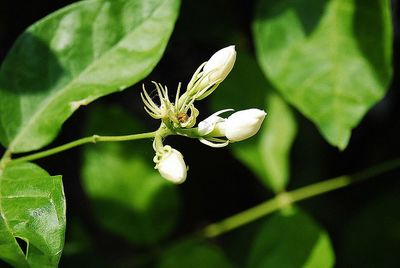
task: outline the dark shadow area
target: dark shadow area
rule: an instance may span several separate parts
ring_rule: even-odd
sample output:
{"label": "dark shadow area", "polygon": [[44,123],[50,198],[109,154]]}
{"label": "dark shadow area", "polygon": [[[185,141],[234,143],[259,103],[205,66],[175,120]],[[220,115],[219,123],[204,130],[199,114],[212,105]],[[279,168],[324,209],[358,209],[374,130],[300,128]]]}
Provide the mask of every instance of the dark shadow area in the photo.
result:
{"label": "dark shadow area", "polygon": [[27,253],[27,249],[28,245],[26,241],[24,239],[17,237],[15,237],[16,240],[24,255],[28,254]]}
{"label": "dark shadow area", "polygon": [[0,261],[0,267],[3,268],[12,268],[12,266],[10,266],[10,265],[6,263],[1,260]]}
{"label": "dark shadow area", "polygon": [[342,241],[337,264],[340,267],[400,267],[400,259],[397,257],[400,246],[400,213],[397,214],[400,203],[400,196],[398,192],[399,187],[395,187],[398,189],[381,193],[375,193],[371,199],[366,201],[365,206],[357,210],[350,216],[348,225],[342,236]]}
{"label": "dark shadow area", "polygon": [[[138,244],[145,247],[149,247],[157,245],[157,239],[152,232],[152,227],[157,236],[165,227],[162,222],[159,222],[152,220],[153,216],[158,216],[157,212],[162,212],[162,207],[150,206],[150,208],[145,212],[134,209],[121,202],[106,198],[101,199],[91,199],[91,206],[98,223],[105,230],[118,236],[122,239],[133,244]],[[161,196],[156,198],[159,202],[163,197],[162,192],[160,192]],[[160,214],[166,217],[170,215],[167,214]],[[155,207],[157,211],[153,211]],[[169,216],[174,217],[174,214]],[[124,231],[132,230],[128,232]]]}
{"label": "dark shadow area", "polygon": [[61,0],[33,2],[22,0],[15,1],[1,1],[0,4],[0,62],[2,62],[12,45],[21,33],[30,25],[34,22],[46,16],[51,12],[63,7],[68,4],[74,2],[74,0]]}

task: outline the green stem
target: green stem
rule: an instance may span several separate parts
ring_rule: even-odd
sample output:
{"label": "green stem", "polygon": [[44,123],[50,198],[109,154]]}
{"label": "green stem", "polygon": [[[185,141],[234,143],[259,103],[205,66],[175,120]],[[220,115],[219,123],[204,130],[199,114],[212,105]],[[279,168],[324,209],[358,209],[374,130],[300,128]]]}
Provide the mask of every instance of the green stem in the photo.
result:
{"label": "green stem", "polygon": [[4,171],[5,166],[11,161],[11,152],[9,150],[5,150],[7,151],[5,152],[0,160],[0,174],[3,169]]}
{"label": "green stem", "polygon": [[150,132],[130,135],[116,136],[103,136],[95,135],[87,137],[82,138],[54,148],[25,156],[10,160],[9,163],[17,163],[35,160],[43,158],[48,156],[53,155],[72,148],[88,143],[124,141],[138,140],[141,139],[154,138],[159,131]]}
{"label": "green stem", "polygon": [[201,232],[205,237],[210,238],[215,237],[237,228],[288,206],[296,202],[312,197],[331,191],[345,187],[356,182],[371,178],[400,167],[400,158],[383,163],[377,165],[354,174],[341,176],[307,186],[288,192],[284,192],[279,194],[273,198],[251,208],[216,223],[211,224],[205,227]]}
{"label": "green stem", "polygon": [[190,138],[197,139],[202,137],[198,132],[198,128],[191,128],[187,129],[184,128],[180,129],[175,130],[175,133],[182,136]]}

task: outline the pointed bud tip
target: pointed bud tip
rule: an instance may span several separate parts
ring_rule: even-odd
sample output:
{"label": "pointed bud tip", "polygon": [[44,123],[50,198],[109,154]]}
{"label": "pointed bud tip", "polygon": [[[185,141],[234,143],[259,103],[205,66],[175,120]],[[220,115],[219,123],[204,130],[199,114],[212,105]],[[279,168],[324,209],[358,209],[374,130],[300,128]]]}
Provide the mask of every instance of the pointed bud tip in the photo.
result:
{"label": "pointed bud tip", "polygon": [[254,116],[260,118],[264,118],[267,114],[267,112],[263,110],[255,108],[251,108],[253,109],[247,109],[250,110],[253,114]]}
{"label": "pointed bud tip", "polygon": [[244,110],[231,114],[226,121],[225,130],[225,134],[227,138],[231,141],[239,141],[244,140],[253,136],[258,132],[267,113],[259,109],[254,108],[250,109]]}
{"label": "pointed bud tip", "polygon": [[212,84],[213,83],[224,80],[231,71],[236,60],[236,52],[235,47],[236,46],[232,45],[221,49],[212,55],[206,64],[203,68],[203,72],[204,71],[208,77],[208,83]]}

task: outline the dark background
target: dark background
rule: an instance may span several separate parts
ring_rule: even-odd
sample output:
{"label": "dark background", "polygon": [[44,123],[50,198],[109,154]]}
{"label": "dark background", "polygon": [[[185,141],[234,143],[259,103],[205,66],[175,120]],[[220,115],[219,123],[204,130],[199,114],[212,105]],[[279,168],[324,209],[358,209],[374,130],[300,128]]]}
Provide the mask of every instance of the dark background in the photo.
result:
{"label": "dark background", "polygon": [[[400,249],[400,171],[395,171],[366,182],[304,201],[299,204],[307,211],[328,231],[335,249],[337,267],[353,267],[359,265],[362,258],[371,255],[385,267],[399,267],[400,263],[397,255]],[[298,113],[299,132],[291,153],[291,179],[289,190],[338,175],[351,173],[398,156],[400,149],[400,95],[399,22],[400,6],[399,1],[392,1],[394,28],[394,76],[387,96],[369,111],[358,127],[354,129],[350,144],[344,152],[340,152],[326,143],[313,124]],[[273,196],[266,190],[252,173],[231,155],[229,149],[216,150],[186,139],[172,137],[168,142],[183,153],[190,164],[191,171],[188,179],[179,189],[183,198],[183,212],[179,227],[174,236],[179,237],[192,232],[211,222],[219,220],[257,204]],[[204,0],[200,1],[183,1],[180,15],[164,56],[153,72],[143,82],[148,83],[153,80],[172,85],[189,80],[197,66],[220,48],[234,43],[242,49],[254,53],[250,27],[253,16],[255,1]],[[131,267],[126,259],[143,253],[141,249],[133,246],[99,228],[91,214],[87,199],[79,183],[80,148],[36,162],[52,174],[63,174],[65,191],[67,199],[67,219],[80,218],[93,241],[95,255],[69,256],[61,258],[61,266],[68,267],[100,259],[104,267],[112,266]],[[26,27],[48,14],[75,1],[0,1],[0,62],[4,59],[13,42]],[[150,129],[156,128],[143,112],[139,94],[139,83],[130,89],[102,98],[105,103],[119,103],[132,113],[142,117]],[[61,144],[82,136],[82,129],[89,106],[78,110],[64,125],[61,133],[53,145]],[[379,208],[363,221],[359,229],[354,215],[374,203]],[[360,230],[360,241],[369,241],[359,248],[352,248],[346,237],[354,228]],[[214,242],[228,249],[238,230],[217,238]],[[397,233],[385,233],[383,229],[388,226],[397,227]],[[211,114],[206,100],[200,103],[205,112],[201,114]],[[67,224],[67,244],[70,231]],[[208,176],[212,170],[214,176]]]}

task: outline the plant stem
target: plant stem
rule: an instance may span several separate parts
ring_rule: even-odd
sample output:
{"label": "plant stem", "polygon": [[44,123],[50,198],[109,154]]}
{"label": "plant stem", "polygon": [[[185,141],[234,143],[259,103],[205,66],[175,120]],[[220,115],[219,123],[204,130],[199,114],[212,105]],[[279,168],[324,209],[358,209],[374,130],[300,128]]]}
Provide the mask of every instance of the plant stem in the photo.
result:
{"label": "plant stem", "polygon": [[87,137],[82,138],[47,150],[21,157],[10,160],[9,163],[17,163],[35,160],[43,158],[48,156],[53,155],[72,148],[88,143],[106,142],[117,141],[126,141],[137,140],[141,139],[154,138],[158,131],[153,131],[155,132],[150,132],[130,135],[116,136],[103,136],[95,135]]}
{"label": "plant stem", "polygon": [[345,187],[356,182],[371,178],[400,167],[400,158],[385,162],[353,174],[341,176],[319,182],[288,192],[284,192],[277,195],[275,197],[260,204],[237,214],[229,217],[219,222],[208,225],[201,231],[202,235],[208,238],[215,237],[237,228],[288,206],[296,202],[312,197],[331,191]]}
{"label": "plant stem", "polygon": [[0,160],[0,174],[4,169],[7,163],[11,161],[11,152],[9,150],[5,150],[7,151],[5,152]]}

